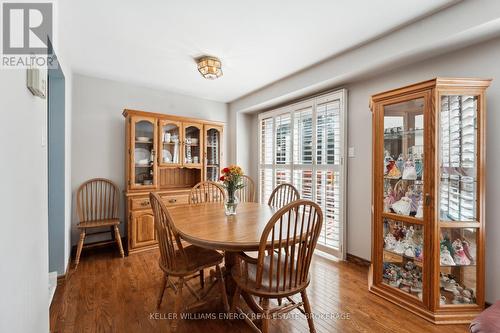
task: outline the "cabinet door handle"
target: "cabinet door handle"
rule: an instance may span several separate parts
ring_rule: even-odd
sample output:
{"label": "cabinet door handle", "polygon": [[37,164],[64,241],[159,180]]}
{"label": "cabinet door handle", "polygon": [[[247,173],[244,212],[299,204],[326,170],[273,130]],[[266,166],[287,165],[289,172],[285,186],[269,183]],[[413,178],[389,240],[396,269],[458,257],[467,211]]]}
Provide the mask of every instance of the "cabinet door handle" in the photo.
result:
{"label": "cabinet door handle", "polygon": [[175,199],[169,199],[169,203],[174,203],[178,200]]}
{"label": "cabinet door handle", "polygon": [[143,201],[142,203],[141,201],[141,206],[149,206],[149,201]]}
{"label": "cabinet door handle", "polygon": [[431,197],[429,193],[426,193],[425,196],[425,205],[428,206],[430,205],[431,201]]}

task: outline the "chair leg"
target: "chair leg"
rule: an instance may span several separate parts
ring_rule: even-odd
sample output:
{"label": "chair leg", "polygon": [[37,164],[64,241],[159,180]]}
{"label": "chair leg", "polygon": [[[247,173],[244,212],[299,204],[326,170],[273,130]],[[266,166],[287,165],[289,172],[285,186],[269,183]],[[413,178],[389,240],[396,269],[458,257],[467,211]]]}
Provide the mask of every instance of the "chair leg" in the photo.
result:
{"label": "chair leg", "polygon": [[157,302],[157,309],[160,309],[164,294],[165,290],[167,286],[168,280],[168,276],[169,275],[165,274],[163,276],[163,281],[159,296]]}
{"label": "chair leg", "polygon": [[181,313],[182,295],[182,289],[184,284],[184,280],[182,277],[178,279],[177,284],[177,288],[175,302],[174,308],[175,314],[175,316],[172,323],[172,332],[176,332],[178,326],[178,322],[180,318]]}
{"label": "chair leg", "polygon": [[82,229],[80,233],[80,237],[77,248],[75,264],[75,269],[76,269],[79,263],[82,250],[84,244],[85,234],[85,229]]}
{"label": "chair leg", "polygon": [[124,256],[124,251],[122,245],[121,237],[118,226],[116,225],[115,224],[114,229],[115,238],[119,248],[120,254],[123,259]]}
{"label": "chair leg", "polygon": [[236,308],[239,306],[239,302],[241,293],[241,291],[240,287],[237,286],[234,294],[233,297],[230,309],[231,314],[236,312]]}
{"label": "chair leg", "polygon": [[201,288],[203,289],[205,285],[205,281],[204,270],[201,270],[199,271],[200,275],[201,276],[199,276]]}
{"label": "chair leg", "polygon": [[225,312],[229,314],[229,305],[226,291],[224,278],[221,270],[219,265],[216,265],[216,271],[217,275],[218,283],[220,290],[223,304]]}
{"label": "chair leg", "polygon": [[306,313],[310,333],[316,333],[316,332],[313,319],[312,312],[308,297],[305,288],[301,293],[302,302],[304,303],[304,309]]}
{"label": "chair leg", "polygon": [[269,320],[270,322],[269,313],[269,299],[267,298],[263,298],[262,303],[263,314],[262,315],[262,333],[268,333],[269,331]]}

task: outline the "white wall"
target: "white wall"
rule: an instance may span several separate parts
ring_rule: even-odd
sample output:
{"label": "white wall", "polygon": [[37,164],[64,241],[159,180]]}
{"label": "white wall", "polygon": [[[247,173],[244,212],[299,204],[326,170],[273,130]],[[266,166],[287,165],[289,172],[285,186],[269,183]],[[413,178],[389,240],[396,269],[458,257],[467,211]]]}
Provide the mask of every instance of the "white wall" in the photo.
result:
{"label": "white wall", "polygon": [[236,116],[236,124],[233,130],[233,134],[237,139],[233,141],[236,146],[236,158],[233,162],[241,166],[246,174],[251,177],[257,182],[258,176],[258,161],[255,157],[258,153],[258,114],[242,113],[234,113]]}
{"label": "white wall", "polygon": [[[348,145],[355,148],[355,157],[348,160],[347,252],[368,260],[371,258],[371,206],[372,134],[371,115],[368,105],[370,96],[376,93],[440,76],[449,77],[470,77],[493,78],[493,82],[487,93],[488,114],[487,129],[488,140],[487,155],[486,237],[487,256],[486,261],[486,299],[490,302],[500,299],[500,263],[497,255],[500,251],[500,224],[497,220],[500,215],[500,205],[495,203],[500,196],[500,138],[500,69],[500,38],[492,40],[417,63],[382,73],[378,75],[343,85],[348,89]],[[256,139],[257,129],[253,133],[241,138],[244,132],[237,132],[238,145],[240,140],[244,143]],[[251,156],[240,157],[242,161],[257,160],[257,151],[249,150]],[[255,120],[250,120],[255,127]]]}
{"label": "white wall", "polygon": [[[71,181],[73,198],[79,185],[90,178],[101,177],[110,179],[118,184],[121,190],[125,189],[124,171],[125,167],[125,121],[122,113],[125,108],[218,121],[228,122],[226,104],[159,90],[156,90],[113,81],[74,74],[73,79],[72,147],[72,164]],[[226,141],[224,137],[224,148],[222,161],[224,164],[228,153]],[[72,244],[76,243],[78,239],[78,231],[73,227]],[[120,205],[123,222],[124,203],[123,197]],[[75,205],[73,203],[73,224],[76,223]],[[223,134],[226,138],[228,132],[227,127]],[[122,223],[122,237],[124,228]]]}
{"label": "white wall", "polygon": [[0,70],[0,139],[2,143],[2,153],[0,163],[0,173],[3,177],[0,189],[0,203],[2,213],[0,239],[0,272],[2,291],[0,306],[0,332],[49,332],[48,313],[48,242],[47,147],[42,147],[42,135],[46,138],[47,118],[47,101],[33,96],[26,87],[26,70]]}

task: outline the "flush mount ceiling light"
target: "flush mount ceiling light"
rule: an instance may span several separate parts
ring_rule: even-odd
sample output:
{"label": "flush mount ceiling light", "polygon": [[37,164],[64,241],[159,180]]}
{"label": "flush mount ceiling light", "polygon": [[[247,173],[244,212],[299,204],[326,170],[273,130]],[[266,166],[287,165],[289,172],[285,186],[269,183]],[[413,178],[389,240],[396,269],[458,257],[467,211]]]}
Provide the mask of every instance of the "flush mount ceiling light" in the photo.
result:
{"label": "flush mount ceiling light", "polygon": [[203,56],[196,60],[198,66],[198,70],[204,78],[212,80],[218,78],[223,75],[221,67],[221,62],[218,58],[210,56]]}

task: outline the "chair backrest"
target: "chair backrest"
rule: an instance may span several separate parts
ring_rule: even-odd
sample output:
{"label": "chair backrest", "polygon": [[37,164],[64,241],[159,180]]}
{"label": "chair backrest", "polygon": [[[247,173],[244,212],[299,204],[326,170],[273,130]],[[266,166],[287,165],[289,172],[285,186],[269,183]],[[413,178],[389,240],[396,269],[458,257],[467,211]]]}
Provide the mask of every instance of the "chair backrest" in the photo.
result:
{"label": "chair backrest", "polygon": [[276,187],[271,194],[267,204],[276,208],[280,208],[292,202],[300,199],[300,195],[297,189],[291,184],[285,183],[286,184],[281,184]]}
{"label": "chair backrest", "polygon": [[263,281],[264,264],[267,263],[269,271],[267,284],[271,290],[278,292],[306,286],[308,282],[308,274],[311,261],[321,230],[323,219],[323,213],[318,204],[308,200],[299,200],[291,203],[282,208],[273,215],[263,231],[258,252],[256,282],[258,288],[262,287]]}
{"label": "chair backrest", "polygon": [[242,202],[254,202],[255,200],[255,184],[252,178],[248,176],[244,175],[242,177],[242,184],[245,186],[237,191],[237,195],[241,203]]}
{"label": "chair backrest", "polygon": [[214,182],[210,181],[205,181],[197,184],[192,188],[189,197],[189,204],[195,203],[214,202],[224,202],[225,198],[225,193],[224,188],[220,185]]}
{"label": "chair backrest", "polygon": [[118,217],[119,197],[119,190],[115,183],[109,180],[101,178],[96,178],[87,181],[80,186],[77,191],[77,211],[80,222],[86,222],[119,218]]}
{"label": "chair backrest", "polygon": [[173,272],[187,266],[187,260],[180,238],[168,212],[165,205],[158,194],[150,191],[150,201],[154,216],[154,223],[158,241],[160,253],[160,263],[163,267],[165,269]]}

